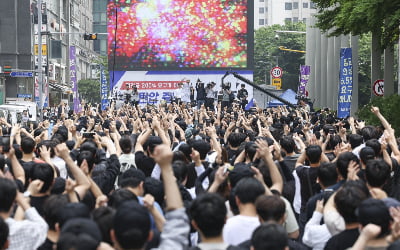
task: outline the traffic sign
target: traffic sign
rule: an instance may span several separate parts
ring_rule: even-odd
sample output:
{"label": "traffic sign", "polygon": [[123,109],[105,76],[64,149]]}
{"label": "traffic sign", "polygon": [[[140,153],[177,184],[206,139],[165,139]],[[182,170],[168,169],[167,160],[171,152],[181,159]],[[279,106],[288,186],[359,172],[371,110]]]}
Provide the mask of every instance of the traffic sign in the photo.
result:
{"label": "traffic sign", "polygon": [[273,78],[281,78],[283,74],[283,72],[282,68],[278,67],[275,67],[271,69],[270,73]]}
{"label": "traffic sign", "polygon": [[12,77],[33,77],[33,73],[31,72],[11,72],[10,75]]}
{"label": "traffic sign", "polygon": [[281,78],[276,78],[272,79],[272,85],[277,87],[275,88],[277,89],[281,89],[282,87],[282,82]]}
{"label": "traffic sign", "polygon": [[[42,54],[43,56],[47,55],[47,46],[46,44],[42,44]],[[39,46],[40,45],[36,44],[34,46],[34,55],[39,55]]]}
{"label": "traffic sign", "polygon": [[373,85],[373,93],[377,96],[383,96],[384,94],[384,80],[376,80]]}

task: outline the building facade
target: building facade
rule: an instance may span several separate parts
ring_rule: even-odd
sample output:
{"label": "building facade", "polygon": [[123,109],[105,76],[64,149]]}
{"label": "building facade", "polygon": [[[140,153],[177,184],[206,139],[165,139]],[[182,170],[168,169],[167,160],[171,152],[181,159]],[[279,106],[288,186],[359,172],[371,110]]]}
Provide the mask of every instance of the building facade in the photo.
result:
{"label": "building facade", "polygon": [[311,15],[316,13],[316,6],[312,1],[308,0],[255,0],[254,9],[254,25],[255,29],[276,24],[284,25],[286,21],[293,22],[307,22]]}
{"label": "building facade", "polygon": [[93,31],[99,34],[98,36],[98,40],[94,41],[94,50],[102,56],[107,56],[107,35],[105,35],[107,32],[107,6],[108,0],[96,0],[96,4],[93,5]]}
{"label": "building facade", "polygon": [[0,30],[4,33],[0,38],[0,67],[11,66],[12,72],[32,72],[24,77],[15,77],[4,73],[0,73],[0,104],[5,102],[6,98],[22,98],[35,100],[35,83],[37,88],[37,78],[34,73],[38,71],[38,38],[37,34],[38,24],[37,14],[39,9],[42,9],[43,20],[42,25],[42,63],[44,91],[47,95],[47,105],[56,105],[63,99],[70,100],[71,88],[69,67],[70,63],[69,52],[71,45],[76,47],[76,73],[77,80],[91,78],[91,66],[98,56],[93,49],[93,41],[87,41],[83,39],[83,34],[93,32],[93,0],[42,0],[42,8],[37,8],[37,0],[1,0],[0,5]]}

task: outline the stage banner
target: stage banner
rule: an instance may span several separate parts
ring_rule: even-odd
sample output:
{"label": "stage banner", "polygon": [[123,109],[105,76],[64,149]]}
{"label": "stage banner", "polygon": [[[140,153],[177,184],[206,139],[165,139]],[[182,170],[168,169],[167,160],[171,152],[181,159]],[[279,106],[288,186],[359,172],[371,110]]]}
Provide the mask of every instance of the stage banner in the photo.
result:
{"label": "stage banner", "polygon": [[338,92],[338,109],[337,114],[338,118],[345,118],[350,116],[351,107],[352,93],[353,76],[352,67],[352,48],[342,48],[340,55],[340,77],[339,75],[340,82]]}
{"label": "stage banner", "polygon": [[301,65],[300,68],[300,82],[297,95],[300,97],[307,97],[307,95],[306,88],[309,80],[310,74],[310,66],[306,65]]}

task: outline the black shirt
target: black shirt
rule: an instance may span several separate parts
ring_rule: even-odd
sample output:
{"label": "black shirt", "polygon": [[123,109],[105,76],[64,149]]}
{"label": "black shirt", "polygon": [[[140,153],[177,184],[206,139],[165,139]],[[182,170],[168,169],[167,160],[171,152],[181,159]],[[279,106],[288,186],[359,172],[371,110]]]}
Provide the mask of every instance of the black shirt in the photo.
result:
{"label": "black shirt", "polygon": [[39,214],[43,217],[43,205],[46,200],[49,196],[47,195],[45,196],[38,197],[30,196],[30,205],[33,207],[35,207]]}
{"label": "black shirt", "polygon": [[296,172],[299,178],[301,187],[301,212],[305,212],[306,205],[308,200],[315,194],[319,192],[321,189],[318,183],[316,182],[317,178],[318,167],[313,167],[307,168],[303,166],[300,166],[296,168]]}
{"label": "black shirt", "polygon": [[154,159],[145,155],[143,151],[139,151],[135,153],[135,161],[137,168],[143,171],[146,177],[152,176],[151,175],[151,174],[155,165],[155,163]]}
{"label": "black shirt", "polygon": [[344,250],[349,248],[353,246],[359,236],[359,232],[358,228],[354,228],[356,229],[352,229],[346,230],[330,238],[327,243],[324,249],[327,250]]}
{"label": "black shirt", "polygon": [[47,238],[46,237],[46,241],[37,249],[40,250],[51,250],[55,249],[55,245],[57,244],[51,241]]}

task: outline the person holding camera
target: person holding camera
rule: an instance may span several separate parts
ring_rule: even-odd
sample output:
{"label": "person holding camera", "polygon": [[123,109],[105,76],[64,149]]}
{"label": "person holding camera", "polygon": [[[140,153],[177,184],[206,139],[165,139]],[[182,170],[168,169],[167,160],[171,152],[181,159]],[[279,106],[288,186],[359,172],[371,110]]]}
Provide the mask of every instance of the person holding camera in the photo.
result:
{"label": "person holding camera", "polygon": [[246,105],[248,104],[248,99],[247,101],[248,96],[248,92],[245,88],[245,84],[241,84],[241,88],[238,92],[237,97],[239,99],[240,103],[241,106],[244,111]]}

